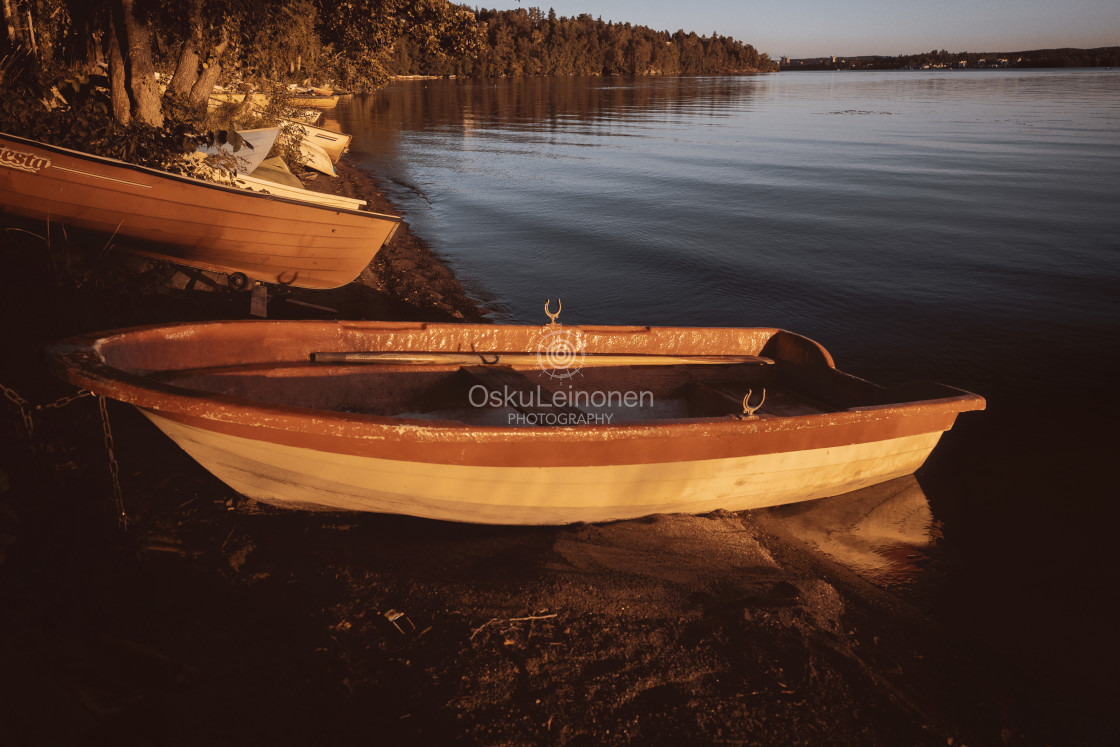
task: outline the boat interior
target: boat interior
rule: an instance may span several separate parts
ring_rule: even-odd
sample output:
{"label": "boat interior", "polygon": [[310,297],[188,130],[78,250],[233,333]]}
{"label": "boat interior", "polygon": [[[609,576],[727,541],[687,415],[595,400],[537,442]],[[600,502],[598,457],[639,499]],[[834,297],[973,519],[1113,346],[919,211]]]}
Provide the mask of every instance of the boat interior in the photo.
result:
{"label": "boat interior", "polygon": [[[75,341],[62,358],[62,365],[75,371],[90,370],[94,380],[117,379],[130,394],[124,399],[140,406],[163,407],[162,394],[177,393],[195,401],[217,395],[234,408],[316,411],[354,417],[390,418],[422,423],[487,427],[598,425],[754,418],[765,420],[878,408],[949,399],[982,401],[968,392],[931,382],[917,382],[887,389],[836,369],[827,351],[806,337],[774,329],[577,328],[583,336],[580,358],[555,369],[542,366],[535,328],[509,325],[436,325],[404,323],[263,323],[245,322],[146,328]],[[89,387],[78,374],[74,382]]]}
{"label": "boat interior", "polygon": [[[153,375],[163,384],[251,401],[268,406],[308,408],[354,414],[495,426],[585,425],[691,419],[740,417],[752,414],[760,418],[788,417],[838,411],[859,404],[839,391],[805,385],[784,366],[761,361],[743,363],[605,366],[584,368],[567,376],[555,376],[535,366],[483,365],[381,365],[308,363],[185,370]],[[871,406],[882,400],[881,388],[829,368],[848,385],[864,391],[860,401]]]}

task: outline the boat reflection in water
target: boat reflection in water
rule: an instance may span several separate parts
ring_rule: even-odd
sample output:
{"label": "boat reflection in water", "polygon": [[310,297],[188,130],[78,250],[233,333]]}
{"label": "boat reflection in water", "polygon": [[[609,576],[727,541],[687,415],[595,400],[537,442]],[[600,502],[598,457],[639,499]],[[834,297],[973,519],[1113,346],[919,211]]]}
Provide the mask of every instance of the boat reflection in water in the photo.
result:
{"label": "boat reflection in water", "polygon": [[788,534],[851,569],[868,580],[883,586],[907,586],[915,581],[932,548],[941,536],[939,524],[933,517],[928,500],[916,478],[910,475],[835,497],[765,509],[766,513]]}

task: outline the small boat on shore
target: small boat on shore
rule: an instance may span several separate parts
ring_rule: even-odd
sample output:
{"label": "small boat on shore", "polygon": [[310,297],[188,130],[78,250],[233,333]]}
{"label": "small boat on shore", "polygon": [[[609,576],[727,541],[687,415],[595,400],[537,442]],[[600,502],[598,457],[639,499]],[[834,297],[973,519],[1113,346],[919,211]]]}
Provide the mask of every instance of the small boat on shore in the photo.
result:
{"label": "small boat on shore", "polygon": [[315,109],[293,109],[289,114],[290,120],[302,124],[316,126],[324,116],[323,111]]}
{"label": "small boat on shore", "polygon": [[354,280],[399,227],[400,218],[249,191],[54,146],[0,133],[0,207],[13,214],[100,232],[132,252],[192,267],[227,273],[242,273],[249,279],[307,288],[335,288]]}
{"label": "small boat on shore", "polygon": [[288,84],[288,91],[293,95],[304,95],[331,96],[335,94],[335,90],[331,88],[312,86],[302,86],[298,84]]}
{"label": "small boat on shore", "polygon": [[298,145],[304,166],[329,176],[335,177],[338,175],[331,158],[323,148],[309,139],[302,139]]}
{"label": "small boat on shore", "polygon": [[198,462],[235,490],[253,499],[286,507],[384,512],[471,523],[556,524],[618,520],[654,514],[744,510],[841,494],[915,472],[962,411],[984,409],[983,397],[929,381],[887,389],[837,370],[828,351],[808,338],[773,328],[676,328],[290,321],[232,321],[153,326],[86,335],[55,344],[49,352],[55,373],[77,386],[133,405]]}
{"label": "small boat on shore", "polygon": [[261,108],[268,106],[270,101],[270,97],[264,94],[258,93],[234,93],[217,90],[217,87],[208,97],[211,106],[229,103],[244,103],[247,99],[253,106]]}
{"label": "small boat on shore", "polygon": [[299,186],[263,176],[265,169],[259,169],[251,175],[239,175],[234,178],[234,184],[239,187],[250,190],[331,207],[336,207],[351,210],[358,210],[367,203],[363,200],[305,189],[296,177],[291,177]]}
{"label": "small boat on shore", "polygon": [[280,133],[280,127],[240,130],[235,131],[243,141],[240,147],[235,149],[231,143],[227,142],[199,148],[199,152],[209,155],[227,154],[235,159],[237,174],[250,174],[258,168],[265,159],[275,143]]}
{"label": "small boat on shore", "polygon": [[320,110],[327,110],[335,108],[340,97],[339,95],[319,95],[318,94],[299,94],[292,97],[288,102],[290,106],[297,108],[308,108]]}
{"label": "small boat on shore", "polygon": [[352,139],[351,135],[333,131],[315,126],[308,123],[290,119],[285,121],[291,126],[297,126],[303,129],[302,139],[316,145],[327,153],[332,163],[337,163],[347,149]]}

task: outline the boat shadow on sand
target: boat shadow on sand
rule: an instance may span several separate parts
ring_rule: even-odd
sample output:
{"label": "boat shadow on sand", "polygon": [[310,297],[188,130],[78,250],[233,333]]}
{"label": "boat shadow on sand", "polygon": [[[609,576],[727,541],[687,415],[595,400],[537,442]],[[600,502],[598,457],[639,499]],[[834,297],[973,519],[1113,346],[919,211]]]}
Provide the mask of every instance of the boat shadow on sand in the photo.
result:
{"label": "boat shadow on sand", "polygon": [[232,743],[247,737],[282,744],[379,738],[515,743],[599,741],[608,728],[615,741],[816,741],[875,743],[993,742],[1002,734],[1053,734],[1031,706],[1033,695],[1006,670],[949,638],[920,605],[888,590],[916,579],[915,555],[928,555],[938,531],[919,483],[911,476],[836,498],[740,513],[661,515],[610,523],[543,527],[468,525],[389,515],[281,510],[246,499],[222,484],[164,438],[154,439],[150,423],[131,408],[109,403],[129,528],[115,531],[97,408],[87,398],[61,420],[43,417],[38,436],[51,448],[32,497],[23,472],[15,471],[4,501],[20,520],[4,570],[22,617],[5,621],[7,672],[0,680],[17,732],[38,739],[154,739],[162,744]]}

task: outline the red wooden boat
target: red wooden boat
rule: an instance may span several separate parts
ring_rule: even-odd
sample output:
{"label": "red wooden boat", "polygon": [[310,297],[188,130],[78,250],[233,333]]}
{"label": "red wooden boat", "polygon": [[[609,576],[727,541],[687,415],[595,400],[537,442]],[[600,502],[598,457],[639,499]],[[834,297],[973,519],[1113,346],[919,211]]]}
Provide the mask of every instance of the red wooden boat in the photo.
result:
{"label": "red wooden boat", "polygon": [[260,501],[287,506],[387,512],[466,522],[534,524],[605,521],[654,514],[750,509],[844,493],[915,472],[962,411],[983,409],[983,397],[928,381],[888,390],[837,370],[826,350],[805,337],[772,328],[689,328],[529,326],[413,323],[240,321],[156,326],[95,334],[64,341],[51,350],[55,372],[75,385],[134,405],[203,466],[236,490]]}
{"label": "red wooden boat", "polygon": [[172,261],[182,265],[228,273],[242,273],[252,280],[310,288],[332,288],[344,285],[356,278],[399,227],[399,217],[309,203],[230,187],[49,145],[0,133],[0,204],[6,212],[102,232],[135,253]]}

